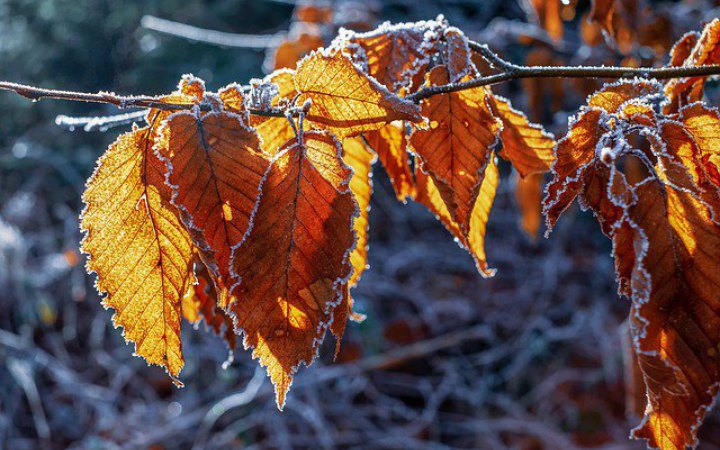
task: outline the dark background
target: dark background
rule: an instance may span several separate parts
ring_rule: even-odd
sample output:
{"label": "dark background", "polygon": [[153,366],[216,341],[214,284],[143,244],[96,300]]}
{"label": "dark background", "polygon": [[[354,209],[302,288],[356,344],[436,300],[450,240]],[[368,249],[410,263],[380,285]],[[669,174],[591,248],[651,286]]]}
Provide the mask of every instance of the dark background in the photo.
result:
{"label": "dark background", "polygon": [[[326,342],[321,359],[312,368],[300,370],[284,412],[276,411],[270,383],[247,352],[240,351],[227,369],[220,368],[227,355],[222,341],[200,325],[198,332],[183,323],[187,362],[181,376],[187,387],[177,390],[159,367],[147,367],[110,323],[111,312],[103,310],[78,252],[80,195],[98,156],[120,131],[72,132],[54,125],[55,116],[117,114],[115,107],[44,100],[36,103],[12,94],[0,92],[0,448],[271,448],[484,448],[557,449],[590,447],[610,449],[643,448],[626,437],[639,418],[626,419],[621,325],[630,305],[617,296],[609,242],[589,215],[569,212],[549,239],[530,240],[521,233],[509,169],[503,165],[503,180],[490,221],[487,244],[489,262],[499,269],[496,278],[484,280],[476,272],[471,259],[432,216],[419,205],[397,203],[384,173],[377,168],[371,215],[370,266],[353,295],[367,319],[363,324],[350,323],[338,362],[332,363],[333,342]],[[104,90],[125,94],[170,93],[183,73],[192,73],[204,79],[210,89],[263,76],[264,51],[214,46],[142,29],[141,17],[150,15],[220,31],[253,34],[279,33],[289,28],[294,5],[283,1],[218,1],[0,0],[0,79],[54,88],[93,92]],[[523,62],[531,44],[510,33],[509,23],[522,26],[533,19],[520,1],[400,1],[360,3],[384,20],[407,21],[433,18],[440,12],[475,39],[486,41],[515,62]],[[675,14],[669,33],[674,37],[718,14],[710,1],[653,2],[652,7]],[[539,111],[545,126],[561,135],[584,94],[566,95],[557,111]],[[566,24],[564,58],[575,63],[583,45],[576,29],[588,2],[579,2],[577,16]],[[519,82],[495,88],[521,108],[529,106]],[[715,416],[703,427],[703,448],[720,448]],[[601,45],[592,54],[621,61],[622,57]]]}

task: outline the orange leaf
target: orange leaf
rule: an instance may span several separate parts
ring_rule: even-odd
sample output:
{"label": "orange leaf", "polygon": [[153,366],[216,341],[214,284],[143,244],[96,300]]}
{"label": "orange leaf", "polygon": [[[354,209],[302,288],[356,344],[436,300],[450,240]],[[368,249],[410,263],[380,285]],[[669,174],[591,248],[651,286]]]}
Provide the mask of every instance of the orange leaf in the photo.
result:
{"label": "orange leaf", "polygon": [[[423,101],[422,112],[430,121],[429,129],[415,129],[410,137],[410,143],[419,160],[422,171],[429,174],[447,206],[451,218],[458,226],[462,234],[468,234],[471,212],[476,200],[492,147],[496,141],[501,123],[491,115],[486,103],[489,92],[485,87],[434,96]],[[428,85],[433,86],[447,84],[449,75],[445,66],[436,66],[428,75]]]}
{"label": "orange leaf", "polygon": [[288,39],[279,44],[272,54],[272,62],[271,69],[276,70],[285,68],[294,69],[297,65],[298,61],[311,52],[323,46],[324,42],[319,32],[312,27],[303,27],[302,31],[297,33],[297,37]]}
{"label": "orange leaf", "polygon": [[543,201],[543,211],[546,217],[547,233],[551,231],[561,214],[570,206],[582,189],[585,173],[591,165],[600,138],[604,131],[599,122],[601,116],[603,112],[597,109],[585,109],[571,123],[567,135],[557,142],[556,160],[552,167],[553,178],[546,188],[546,195]]}
{"label": "orange leaf", "polygon": [[313,102],[306,119],[337,133],[342,138],[377,129],[394,120],[408,120],[416,122],[421,119],[417,105],[402,99],[386,89],[375,80],[362,72],[340,50],[333,53],[325,52],[314,52],[301,61],[295,75],[296,90],[301,93],[297,104],[302,104],[309,99]]}
{"label": "orange leaf", "polygon": [[230,350],[234,351],[236,347],[236,336],[234,332],[233,321],[224,311],[217,306],[217,294],[211,277],[203,263],[196,260],[196,276],[197,280],[195,284],[191,285],[182,300],[182,310],[183,316],[190,323],[197,326],[203,319],[208,327],[212,328],[216,335],[223,337]]}
{"label": "orange leaf", "polygon": [[407,150],[406,134],[403,128],[403,123],[398,126],[392,123],[387,125],[379,130],[369,132],[364,135],[367,141],[377,154],[380,161],[389,177],[398,200],[404,203],[407,198],[414,198],[415,194],[415,185],[409,163],[410,156]]}
{"label": "orange leaf", "polygon": [[536,13],[539,23],[552,39],[557,41],[563,38],[563,25],[561,15],[561,2],[554,0],[531,0],[531,3]]}
{"label": "orange leaf", "polygon": [[[678,61],[680,56],[685,54],[687,45],[693,41],[692,35],[686,35],[674,46],[671,65],[698,66],[720,64],[720,19],[715,19],[707,24],[692,50],[682,63]],[[663,106],[663,112],[667,114],[674,113],[684,106],[694,102],[702,100],[706,77],[689,77],[672,79],[665,84],[665,92],[668,98]]]}
{"label": "orange leaf", "polygon": [[720,228],[711,222],[707,209],[693,192],[675,186],[692,186],[692,179],[680,164],[667,163],[663,183],[652,181],[638,185],[636,190],[637,200],[628,211],[628,220],[633,222],[633,246],[644,250],[636,255],[632,275],[633,297],[633,335],[648,392],[649,404],[644,421],[633,433],[634,437],[647,439],[650,446],[665,449],[681,449],[696,445],[697,428],[717,394],[720,380],[720,343],[717,288],[720,283],[720,272],[713,269],[720,258]]}
{"label": "orange leaf", "polygon": [[515,193],[518,206],[521,212],[521,228],[531,240],[536,240],[541,223],[542,213],[542,186],[544,178],[543,174],[534,174],[524,178],[518,176],[516,180],[516,188]]}
{"label": "orange leaf", "polygon": [[481,185],[471,213],[468,233],[463,233],[456,222],[454,222],[447,207],[432,177],[425,173],[416,165],[417,196],[415,200],[428,208],[458,240],[461,245],[471,254],[481,275],[485,277],[492,277],[496,271],[488,266],[485,249],[485,234],[490,212],[495,196],[499,182],[499,173],[494,159],[490,158],[484,172]]}
{"label": "orange leaf", "polygon": [[[256,115],[251,115],[250,120],[251,125],[255,128],[261,139],[263,151],[270,155],[274,155],[283,144],[296,135],[287,118],[283,117],[267,117]],[[278,86],[278,95],[272,99],[271,106],[277,107],[281,104],[290,102],[296,94],[294,83],[294,71],[283,69],[274,72],[266,77],[263,81],[266,83],[273,83]]]}
{"label": "orange leaf", "polygon": [[555,158],[554,153],[555,141],[553,136],[549,134],[539,125],[531,123],[523,113],[514,109],[509,100],[496,96],[492,96],[489,101],[493,114],[501,120],[502,128],[500,135],[503,144],[500,156],[510,161],[522,178],[531,174],[548,172]]}
{"label": "orange leaf", "polygon": [[347,291],[343,288],[352,271],[349,256],[354,245],[353,220],[358,207],[349,188],[352,171],[342,162],[340,144],[325,132],[308,131],[301,138],[289,140],[273,161],[262,184],[262,191],[249,235],[233,253],[232,270],[242,281],[232,292],[238,300],[231,306],[239,327],[245,331],[245,348],[254,347],[253,355],[266,369],[276,389],[278,407],[282,408],[294,375],[301,364],[311,364],[322,341],[333,311],[343,301]]}
{"label": "orange leaf", "polygon": [[154,142],[151,128],[143,128],[121,135],[100,159],[95,172],[88,182],[83,198],[86,206],[82,216],[81,227],[86,233],[81,246],[83,252],[89,255],[87,269],[97,273],[97,290],[108,295],[103,300],[104,306],[114,308],[113,325],[124,327],[124,338],[135,343],[135,352],[152,364],[164,366],[177,384],[182,385],[175,379],[184,365],[180,335],[181,301],[190,279],[190,266],[193,252],[191,241],[174,208],[169,201],[171,194],[169,187],[165,185],[165,169],[152,150]]}
{"label": "orange leaf", "polygon": [[[427,54],[434,42],[426,41],[425,32],[438,26],[437,22],[431,21],[405,25],[383,25],[375,30],[362,34],[351,34],[347,39],[348,43],[347,50],[353,53],[353,57],[367,64],[367,73],[392,92],[398,92],[404,89],[412,89],[414,84],[420,84],[430,61]],[[436,33],[429,33],[430,39],[437,40]]]}
{"label": "orange leaf", "polygon": [[367,148],[361,137],[346,139],[343,143],[344,152],[343,157],[344,162],[354,171],[349,185],[359,209],[359,216],[354,219],[354,229],[356,236],[356,246],[350,256],[350,261],[353,267],[353,273],[349,281],[349,288],[355,287],[367,265],[369,221],[370,200],[372,192],[372,165],[376,159],[376,155]]}
{"label": "orange leaf", "polygon": [[205,113],[185,111],[171,115],[163,129],[164,138],[158,147],[158,153],[168,166],[168,182],[173,188],[173,203],[183,211],[183,219],[193,232],[192,236],[214,278],[220,296],[219,305],[224,308],[230,300],[227,296],[229,290],[236,281],[230,274],[230,260],[231,248],[242,240],[248,228],[262,178],[269,164],[268,160],[261,152],[257,134],[243,122],[241,116],[225,112],[215,112]]}

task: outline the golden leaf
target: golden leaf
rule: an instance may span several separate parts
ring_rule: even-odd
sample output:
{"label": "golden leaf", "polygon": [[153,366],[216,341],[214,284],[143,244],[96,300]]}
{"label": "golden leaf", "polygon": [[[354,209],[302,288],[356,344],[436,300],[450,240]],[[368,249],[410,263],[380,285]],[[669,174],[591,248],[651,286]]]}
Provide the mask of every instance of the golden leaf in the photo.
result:
{"label": "golden leaf", "polygon": [[485,234],[490,212],[495,196],[499,182],[499,173],[494,159],[490,158],[484,172],[481,185],[470,215],[469,228],[468,233],[463,233],[458,225],[452,218],[447,206],[434,182],[432,177],[422,171],[419,166],[416,166],[417,195],[415,200],[428,208],[443,224],[450,233],[457,238],[459,243],[471,254],[481,275],[485,277],[492,277],[496,271],[488,266],[485,249]]}
{"label": "golden leaf", "polygon": [[183,213],[182,218],[193,232],[191,236],[213,276],[220,296],[219,304],[224,309],[230,300],[227,293],[236,280],[230,274],[230,257],[232,247],[241,242],[248,228],[262,178],[270,162],[261,151],[257,134],[243,122],[241,116],[225,112],[203,113],[186,111],[176,113],[168,119],[162,131],[163,139],[158,147],[158,154],[166,162],[168,169],[168,182],[173,188],[173,204],[177,205]]}
{"label": "golden leaf", "polygon": [[[295,136],[294,131],[287,118],[283,117],[266,117],[253,114],[250,118],[250,123],[255,128],[261,139],[263,151],[269,155],[274,155],[283,144]],[[276,71],[266,77],[264,82],[277,84],[278,88],[278,95],[271,102],[271,106],[277,107],[282,103],[288,103],[294,98],[296,94],[294,83],[294,71],[285,69]]]}
{"label": "golden leaf", "polygon": [[534,174],[524,178],[518,176],[516,180],[516,187],[515,192],[517,203],[521,213],[521,220],[520,222],[521,228],[531,240],[536,240],[542,219],[542,186],[544,178],[543,174]]}
{"label": "golden leaf", "polygon": [[312,104],[307,119],[338,134],[342,138],[377,129],[394,120],[408,120],[416,122],[422,120],[417,105],[402,99],[389,91],[372,78],[360,71],[345,55],[338,51],[331,53],[327,52],[314,52],[300,62],[295,77],[296,90],[301,94],[297,103],[301,105],[307,100],[311,100]]}
{"label": "golden leaf", "polygon": [[262,184],[262,191],[248,238],[233,252],[232,269],[242,282],[232,291],[237,300],[232,306],[237,328],[245,332],[245,348],[254,347],[253,354],[266,369],[276,389],[278,407],[282,408],[294,375],[301,364],[310,365],[313,361],[335,308],[344,301],[347,289],[343,289],[352,270],[349,257],[354,244],[353,219],[358,207],[349,188],[352,171],[342,162],[340,145],[334,138],[324,132],[309,131],[287,143],[273,161]]}
{"label": "golden leaf", "polygon": [[[491,95],[487,89],[482,87],[447,94],[437,95],[423,101],[422,108],[423,113],[430,121],[429,129],[415,129],[410,137],[410,143],[418,159],[423,172],[431,176],[435,185],[446,204],[451,218],[458,226],[462,234],[467,235],[472,209],[478,194],[491,149],[497,139],[497,135],[500,130],[500,123],[490,112],[487,105],[487,98]],[[445,66],[436,66],[428,75],[428,85],[433,86],[447,84],[449,75]]]}
{"label": "golden leaf", "polygon": [[154,142],[151,128],[142,128],[122,135],[112,144],[101,158],[83,196],[86,206],[82,216],[81,227],[86,233],[81,245],[82,251],[89,255],[86,269],[97,273],[97,290],[106,294],[103,305],[115,309],[113,323],[124,328],[124,338],[135,343],[135,352],[152,364],[163,365],[173,378],[177,377],[184,364],[180,334],[181,300],[189,282],[191,270],[192,244],[186,231],[179,219],[176,210],[169,202],[171,191],[165,184],[165,169],[152,150]]}
{"label": "golden leaf", "polygon": [[491,105],[493,114],[502,121],[502,129],[499,134],[502,141],[502,149],[499,155],[509,161],[523,178],[532,174],[548,172],[555,159],[554,150],[556,143],[553,136],[549,134],[539,125],[531,123],[523,113],[514,109],[508,100],[498,96],[491,96],[489,103]]}
{"label": "golden leaf", "polygon": [[367,265],[370,199],[372,192],[372,165],[376,159],[376,155],[370,151],[360,137],[346,139],[343,143],[343,160],[354,171],[349,185],[359,209],[359,216],[354,219],[354,229],[356,236],[356,246],[350,256],[350,261],[353,267],[353,273],[349,281],[349,288],[355,287]]}
{"label": "golden leaf", "polygon": [[409,162],[410,155],[407,150],[406,134],[401,124],[397,126],[393,123],[387,125],[379,130],[369,132],[364,135],[371,148],[375,151],[391,182],[397,198],[400,202],[405,202],[407,198],[414,198],[415,194],[415,184]]}

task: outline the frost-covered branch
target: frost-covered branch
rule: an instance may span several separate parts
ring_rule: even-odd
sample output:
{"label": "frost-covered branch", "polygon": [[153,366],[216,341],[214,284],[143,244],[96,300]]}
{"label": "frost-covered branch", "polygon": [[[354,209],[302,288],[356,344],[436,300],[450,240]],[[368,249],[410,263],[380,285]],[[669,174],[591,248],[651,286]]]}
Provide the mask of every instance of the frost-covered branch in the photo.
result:
{"label": "frost-covered branch", "polygon": [[[469,81],[438,86],[426,87],[405,98],[415,102],[437,95],[501,83],[515,79],[528,78],[625,78],[632,77],[656,79],[664,79],[720,75],[720,65],[693,66],[689,67],[635,68],[608,66],[519,66],[504,60],[495,54],[485,44],[471,43],[472,49],[478,52],[495,67],[499,69],[500,73],[479,77]],[[8,90],[35,101],[46,98],[74,101],[113,104],[120,108],[151,108],[163,110],[183,110],[192,109],[195,105],[189,103],[183,104],[167,102],[160,97],[146,96],[123,96],[108,92],[88,93],[49,89],[9,82],[0,81],[0,90]],[[285,112],[275,109],[251,109],[249,114],[272,117],[285,117]],[[210,109],[209,105],[199,105]]]}

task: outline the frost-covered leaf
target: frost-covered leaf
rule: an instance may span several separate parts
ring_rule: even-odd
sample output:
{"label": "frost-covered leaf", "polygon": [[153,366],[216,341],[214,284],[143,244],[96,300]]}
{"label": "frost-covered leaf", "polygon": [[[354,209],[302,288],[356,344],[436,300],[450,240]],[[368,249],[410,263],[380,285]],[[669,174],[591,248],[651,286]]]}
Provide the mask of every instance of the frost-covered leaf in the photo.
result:
{"label": "frost-covered leaf", "polygon": [[[720,64],[720,19],[715,19],[707,24],[690,52],[681,64],[677,61],[685,54],[687,44],[693,41],[692,35],[686,35],[675,45],[671,65],[681,65],[687,67]],[[708,77],[688,77],[671,79],[665,84],[665,92],[668,98],[664,105],[663,110],[665,114],[676,112],[685,105],[702,100],[705,82]]]}
{"label": "frost-covered leaf", "polygon": [[501,120],[502,128],[500,135],[502,142],[502,149],[499,155],[510,161],[515,169],[524,177],[532,174],[548,172],[555,158],[554,154],[555,140],[553,136],[549,134],[539,125],[531,123],[523,113],[514,109],[508,100],[498,96],[492,96],[489,101],[493,114]]}
{"label": "frost-covered leaf", "polygon": [[415,184],[409,162],[410,156],[407,150],[407,146],[406,133],[402,124],[398,125],[391,123],[378,130],[369,132],[364,135],[371,148],[375,151],[380,161],[389,177],[398,200],[404,202],[409,198],[414,198],[415,194]]}
{"label": "frost-covered leaf", "polygon": [[[423,115],[429,119],[429,127],[425,129],[415,129],[410,137],[410,143],[423,171],[431,177],[446,205],[451,218],[457,225],[463,235],[468,235],[472,209],[479,191],[491,150],[497,139],[501,124],[490,112],[486,101],[491,94],[486,88],[482,87],[447,94],[437,95],[423,101],[422,106]],[[446,66],[436,66],[428,75],[428,85],[433,86],[446,84],[450,78]]]}
{"label": "frost-covered leaf", "polygon": [[354,171],[349,185],[359,209],[359,216],[354,219],[354,229],[356,236],[356,245],[350,256],[350,261],[353,267],[353,273],[348,283],[350,288],[355,287],[367,265],[370,202],[372,191],[372,165],[376,159],[376,155],[368,149],[361,137],[347,138],[343,143],[343,161]]}
{"label": "frost-covered leaf", "polygon": [[182,218],[193,232],[191,235],[213,277],[219,292],[219,305],[224,308],[230,300],[227,294],[236,280],[230,273],[230,256],[232,247],[241,241],[248,228],[262,178],[269,164],[267,157],[261,152],[258,135],[244,123],[241,116],[226,112],[183,111],[171,115],[162,130],[163,138],[157,148],[158,154],[168,167],[168,183],[173,189],[173,202],[183,213]]}
{"label": "frost-covered leaf", "polygon": [[486,256],[485,247],[485,237],[486,229],[489,218],[489,213],[493,203],[499,182],[499,176],[497,166],[493,158],[490,158],[484,170],[480,187],[470,215],[468,232],[464,233],[452,218],[447,206],[431,176],[423,172],[420,167],[416,165],[417,194],[415,200],[428,208],[456,238],[459,244],[471,254],[481,275],[488,277],[495,275],[495,269],[489,267]]}
{"label": "frost-covered leaf", "polygon": [[178,375],[184,364],[180,338],[181,301],[190,279],[193,248],[189,236],[178,217],[177,211],[170,203],[171,191],[165,183],[165,168],[153,152],[154,138],[152,128],[141,128],[122,135],[112,144],[98,162],[97,169],[88,182],[83,198],[86,206],[82,216],[81,228],[87,233],[82,243],[82,251],[88,254],[87,270],[97,273],[97,290],[106,294],[103,305],[114,309],[113,323],[124,328],[124,338],[135,343],[135,352],[150,363],[164,366],[173,379]]}
{"label": "frost-covered leaf", "polygon": [[343,138],[361,133],[365,131],[375,130],[394,120],[409,120],[415,122],[422,120],[417,105],[402,99],[385,88],[374,79],[369,77],[355,66],[341,51],[327,52],[314,52],[300,62],[295,77],[296,90],[301,94],[297,103],[302,105],[306,100],[311,100],[312,104],[307,119],[336,133]]}
{"label": "frost-covered leaf", "polygon": [[294,375],[301,364],[309,365],[315,358],[335,308],[344,301],[347,289],[343,289],[352,271],[349,256],[355,245],[353,218],[357,213],[357,206],[349,186],[352,171],[342,162],[340,144],[331,136],[323,132],[309,131],[287,143],[272,162],[263,181],[251,228],[247,237],[233,252],[232,269],[242,282],[232,291],[237,300],[231,305],[237,327],[245,333],[245,348],[254,347],[253,354],[266,369],[276,389],[278,406],[282,408]]}
{"label": "frost-covered leaf", "polygon": [[371,32],[360,34],[351,34],[342,38],[347,51],[352,55],[354,59],[367,65],[367,73],[373,77],[392,92],[410,89],[413,85],[422,83],[422,77],[430,62],[430,50],[437,43],[439,36],[437,32],[432,32],[440,25],[436,21],[391,25],[386,23]]}

